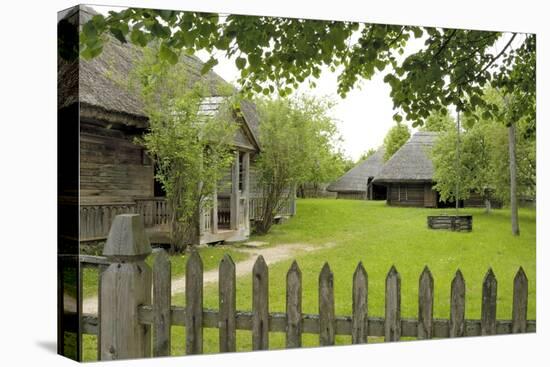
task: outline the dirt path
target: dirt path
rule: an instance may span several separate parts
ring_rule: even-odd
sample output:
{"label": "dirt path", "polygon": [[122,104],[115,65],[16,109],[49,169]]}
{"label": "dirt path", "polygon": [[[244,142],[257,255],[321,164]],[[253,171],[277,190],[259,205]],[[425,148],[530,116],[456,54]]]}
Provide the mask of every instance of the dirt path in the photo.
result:
{"label": "dirt path", "polygon": [[[331,247],[335,244],[330,243],[323,246],[318,246],[295,243],[263,248],[249,248],[243,247],[234,249],[251,255],[249,259],[235,263],[237,277],[243,276],[251,273],[254,264],[258,255],[262,255],[268,265],[290,259],[299,254],[316,251],[322,249]],[[97,297],[90,297],[83,300],[83,313],[92,314],[97,314]],[[177,279],[172,280],[172,295],[185,292],[185,276]],[[203,273],[203,284],[217,283],[218,279],[218,269],[213,269]]]}

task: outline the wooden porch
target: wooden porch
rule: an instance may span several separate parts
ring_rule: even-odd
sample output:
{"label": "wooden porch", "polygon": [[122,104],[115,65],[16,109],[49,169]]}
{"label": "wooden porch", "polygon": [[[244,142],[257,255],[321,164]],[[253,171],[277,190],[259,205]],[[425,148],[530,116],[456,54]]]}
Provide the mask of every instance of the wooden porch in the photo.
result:
{"label": "wooden porch", "polygon": [[[223,242],[233,242],[246,240],[250,236],[251,221],[257,220],[261,212],[261,197],[250,197],[250,181],[249,177],[250,165],[250,153],[238,150],[231,171],[231,189],[227,192],[215,192],[212,197],[216,197],[216,200],[206,199],[211,201],[203,203],[205,209],[201,211],[199,221],[200,244]],[[165,244],[170,242],[170,209],[164,197],[151,197],[149,198],[137,198],[123,202],[101,202],[85,201],[80,204],[80,242],[102,241],[107,238],[111,224],[117,214],[136,213],[141,214],[144,221],[144,225],[152,243]],[[295,214],[295,202],[292,197],[279,213],[280,216],[290,216]]]}

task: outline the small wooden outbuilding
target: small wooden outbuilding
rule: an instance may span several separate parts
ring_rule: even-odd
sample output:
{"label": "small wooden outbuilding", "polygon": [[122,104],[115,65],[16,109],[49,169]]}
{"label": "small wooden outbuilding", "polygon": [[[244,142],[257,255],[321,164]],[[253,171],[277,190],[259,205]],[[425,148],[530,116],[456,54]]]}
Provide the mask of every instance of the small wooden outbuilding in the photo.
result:
{"label": "small wooden outbuilding", "polygon": [[431,187],[434,185],[433,178],[434,169],[431,158],[429,156],[429,152],[436,141],[438,133],[432,132],[417,132],[384,164],[373,181],[374,184],[383,185],[387,187],[387,203],[390,205],[405,206],[428,207],[437,207],[438,203],[438,193]]}
{"label": "small wooden outbuilding", "polygon": [[367,159],[361,162],[347,172],[337,180],[327,187],[327,191],[337,193],[337,198],[368,200],[386,200],[386,186],[373,183],[373,180],[377,175],[384,164],[384,156],[385,150],[382,146],[371,156]]}
{"label": "small wooden outbuilding", "polygon": [[[455,206],[454,202],[443,202],[439,200],[439,193],[432,188],[435,184],[433,179],[434,171],[433,163],[430,157],[430,152],[437,140],[438,132],[416,132],[383,166],[373,181],[374,184],[385,185],[387,189],[387,201],[388,205],[403,206],[426,207],[430,208]],[[472,192],[468,199],[459,201],[459,207],[485,207],[485,202],[478,193]],[[491,207],[496,208],[502,207],[502,202],[491,198]]]}

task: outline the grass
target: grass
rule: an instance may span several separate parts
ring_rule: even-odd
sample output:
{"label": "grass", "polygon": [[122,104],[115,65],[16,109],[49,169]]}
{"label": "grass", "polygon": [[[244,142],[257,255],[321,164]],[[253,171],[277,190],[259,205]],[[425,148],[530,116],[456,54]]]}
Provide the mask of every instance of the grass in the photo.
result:
{"label": "grass", "polygon": [[[199,250],[205,271],[217,268],[221,259],[226,252],[236,261],[242,261],[249,257],[248,254],[234,250],[228,246],[218,246],[214,247],[200,247]],[[98,273],[97,268],[84,268],[83,289],[84,298],[91,297],[97,295],[98,289]],[[170,257],[171,265],[172,279],[182,278],[185,274],[185,267],[189,256],[184,254],[185,255],[174,255]],[[146,261],[151,267],[155,256],[154,254],[148,257]]]}
{"label": "grass", "polygon": [[[304,243],[322,247],[317,251],[295,256],[302,271],[303,287],[303,313],[318,313],[317,297],[318,273],[326,260],[334,273],[334,285],[337,315],[351,315],[351,293],[352,275],[358,262],[362,261],[368,273],[369,281],[369,313],[373,316],[384,316],[384,278],[393,264],[401,275],[401,317],[417,317],[418,277],[426,264],[433,274],[435,286],[434,318],[448,318],[450,285],[456,270],[460,268],[466,280],[466,317],[479,319],[481,311],[481,288],[484,275],[491,266],[498,280],[498,295],[497,318],[511,319],[513,278],[519,267],[523,267],[529,280],[529,296],[528,318],[534,320],[536,313],[535,242],[536,224],[535,209],[520,208],[521,237],[511,236],[509,212],[505,209],[492,211],[488,216],[480,209],[461,209],[461,213],[472,213],[474,229],[471,233],[459,233],[429,230],[426,226],[426,215],[441,212],[453,213],[453,209],[433,209],[389,207],[383,202],[319,199],[298,200],[297,215],[286,223],[275,227],[267,236],[250,238],[267,242],[271,246],[295,243]],[[285,312],[285,279],[291,260],[270,265],[270,312]],[[251,276],[238,278],[237,291],[237,309],[251,310]],[[172,327],[172,355],[184,354],[185,333],[183,327]],[[218,353],[218,329],[204,329],[204,353]],[[218,308],[217,284],[205,286],[204,303],[205,308]],[[251,350],[251,335],[249,331],[238,331],[238,351]],[[270,333],[270,349],[284,348],[284,333]],[[303,335],[303,346],[318,346],[318,335]],[[351,344],[351,337],[337,336],[336,344]],[[184,305],[183,295],[173,297],[172,305]]]}

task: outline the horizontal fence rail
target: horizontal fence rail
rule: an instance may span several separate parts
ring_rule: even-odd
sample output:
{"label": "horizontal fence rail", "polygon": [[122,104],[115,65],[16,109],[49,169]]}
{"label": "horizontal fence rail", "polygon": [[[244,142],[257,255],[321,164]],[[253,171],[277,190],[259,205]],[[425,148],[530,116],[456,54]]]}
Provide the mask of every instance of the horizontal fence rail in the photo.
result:
{"label": "horizontal fence rail", "polygon": [[[527,320],[528,279],[521,267],[513,280],[513,295],[512,316],[511,320],[497,320],[497,280],[491,268],[486,274],[482,283],[481,314],[479,319],[465,319],[466,286],[462,273],[457,271],[450,285],[450,314],[448,319],[433,318],[434,290],[434,279],[428,267],[420,274],[418,284],[418,313],[416,318],[401,318],[401,279],[398,270],[393,265],[386,276],[384,317],[376,317],[369,314],[369,275],[361,262],[357,265],[352,281],[352,315],[335,315],[334,274],[326,262],[318,275],[318,314],[302,313],[302,277],[300,268],[296,260],[291,264],[286,277],[286,312],[269,312],[269,268],[261,255],[257,258],[252,271],[252,309],[246,311],[236,310],[236,277],[235,264],[229,255],[225,254],[219,265],[219,308],[215,310],[203,308],[203,264],[199,253],[193,250],[186,265],[185,307],[171,305],[171,269],[169,257],[163,249],[157,253],[152,270],[143,260],[151,251],[149,245],[120,242],[123,238],[141,240],[139,233],[144,228],[140,221],[133,220],[139,215],[127,215],[113,225],[103,257],[82,257],[81,262],[98,265],[104,269],[100,278],[100,316],[83,315],[81,322],[83,334],[101,334],[100,359],[115,359],[170,355],[171,338],[170,327],[176,325],[186,327],[185,354],[200,354],[203,350],[203,328],[218,328],[220,352],[236,351],[236,330],[251,330],[252,350],[269,349],[269,332],[286,333],[286,348],[301,347],[302,334],[319,334],[319,345],[335,345],[335,335],[349,335],[353,344],[367,343],[367,337],[383,337],[385,341],[397,341],[404,337],[426,339],[536,332],[536,320]],[[132,322],[123,323],[115,322],[123,316]],[[129,284],[134,288],[124,291],[119,287]],[[134,232],[133,236],[120,235],[126,232]],[[121,291],[127,303],[121,303]]]}

